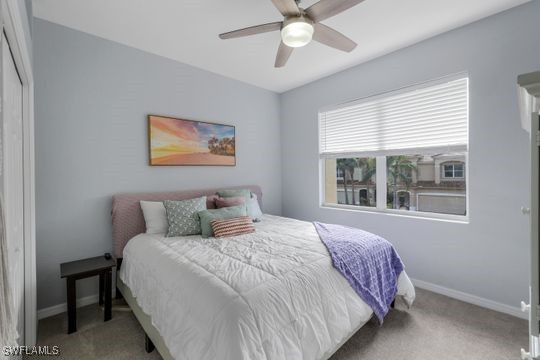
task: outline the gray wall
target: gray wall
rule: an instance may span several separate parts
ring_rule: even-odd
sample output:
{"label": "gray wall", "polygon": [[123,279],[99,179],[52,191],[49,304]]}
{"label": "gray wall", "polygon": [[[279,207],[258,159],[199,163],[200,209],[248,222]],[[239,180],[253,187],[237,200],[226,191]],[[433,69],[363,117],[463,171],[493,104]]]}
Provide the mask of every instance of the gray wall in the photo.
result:
{"label": "gray wall", "polygon": [[[528,217],[521,214],[520,207],[529,205],[528,134],[520,128],[516,84],[517,74],[540,70],[540,49],[538,45],[540,30],[540,1],[534,1],[523,6],[442,35],[285,93],[281,95],[281,111],[283,214],[291,217],[337,223],[360,227],[384,236],[395,244],[403,258],[411,277],[515,307],[521,299],[528,299],[528,223]],[[466,70],[470,76],[470,223],[466,224],[378,214],[319,208],[319,178],[317,114],[320,108],[426,81]]]}
{"label": "gray wall", "polygon": [[32,0],[18,0],[19,9],[20,9],[24,32],[25,34],[27,46],[31,57],[32,57],[32,25],[33,11]]}
{"label": "gray wall", "polygon": [[[59,266],[61,262],[102,254],[111,250],[110,204],[112,194],[119,192],[174,190],[236,185],[250,183],[261,185],[264,193],[264,211],[275,214],[281,213],[281,187],[279,99],[276,94],[163,58],[47,22],[35,18],[34,29],[36,149],[37,235],[37,263],[38,309],[65,302],[65,286],[59,277]],[[148,167],[146,115],[152,113],[237,125],[237,167]],[[81,282],[78,295],[83,296],[96,293],[95,280]]]}
{"label": "gray wall", "polygon": [[30,30],[30,35],[32,31],[33,19],[33,7],[32,0],[24,0],[24,2],[26,10],[28,26]]}

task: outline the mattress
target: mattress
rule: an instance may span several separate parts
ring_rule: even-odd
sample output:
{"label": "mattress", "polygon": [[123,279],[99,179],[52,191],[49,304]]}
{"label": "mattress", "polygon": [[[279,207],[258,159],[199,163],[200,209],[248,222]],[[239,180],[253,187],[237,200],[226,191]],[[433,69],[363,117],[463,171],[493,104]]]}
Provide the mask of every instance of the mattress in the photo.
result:
{"label": "mattress", "polygon": [[[124,250],[120,278],[129,288],[142,310],[149,315],[174,359],[222,359],[226,360],[257,359],[326,359],[356,330],[370,319],[373,313],[366,303],[358,296],[346,280],[332,265],[330,256],[311,223],[287,218],[265,215],[256,226],[256,233],[221,239],[192,236],[167,238],[162,235],[140,234],[129,241]],[[398,292],[410,307],[415,297],[415,289],[404,271],[399,277]]]}

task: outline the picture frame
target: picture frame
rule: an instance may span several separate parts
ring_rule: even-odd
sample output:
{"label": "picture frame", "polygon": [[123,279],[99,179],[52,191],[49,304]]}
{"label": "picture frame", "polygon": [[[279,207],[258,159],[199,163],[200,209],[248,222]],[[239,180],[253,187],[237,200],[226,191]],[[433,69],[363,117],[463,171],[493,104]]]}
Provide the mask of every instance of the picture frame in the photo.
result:
{"label": "picture frame", "polygon": [[148,115],[148,134],[149,166],[236,166],[236,128],[232,125],[193,120],[157,115]]}

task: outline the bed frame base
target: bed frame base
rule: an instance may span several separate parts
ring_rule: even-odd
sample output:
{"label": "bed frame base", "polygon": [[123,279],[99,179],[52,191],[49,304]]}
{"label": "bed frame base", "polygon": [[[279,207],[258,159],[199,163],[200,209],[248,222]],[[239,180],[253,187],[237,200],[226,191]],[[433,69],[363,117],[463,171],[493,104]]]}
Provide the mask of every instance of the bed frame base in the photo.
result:
{"label": "bed frame base", "polygon": [[[117,274],[116,278],[118,282],[118,271],[120,270],[123,258],[116,258],[116,262],[117,266],[116,267]],[[119,300],[123,298],[122,294],[119,289],[118,286],[116,286],[115,297],[118,301]]]}
{"label": "bed frame base", "polygon": [[155,346],[152,341],[145,332],[145,350],[147,353],[151,353],[155,348]]}
{"label": "bed frame base", "polygon": [[174,360],[157,329],[153,326],[151,318],[148,314],[146,314],[138,304],[130,289],[122,281],[118,276],[117,278],[117,289],[123,296],[123,297],[132,310],[132,311],[145,333],[145,349],[147,352],[151,352],[156,349],[164,360]]}

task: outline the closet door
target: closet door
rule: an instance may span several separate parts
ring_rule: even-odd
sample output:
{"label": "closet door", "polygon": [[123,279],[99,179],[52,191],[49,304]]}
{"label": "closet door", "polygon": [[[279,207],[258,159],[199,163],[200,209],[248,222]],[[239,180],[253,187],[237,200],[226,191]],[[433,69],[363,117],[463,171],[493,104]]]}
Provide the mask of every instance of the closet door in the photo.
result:
{"label": "closet door", "polygon": [[6,235],[8,246],[8,262],[10,269],[15,311],[19,336],[18,343],[24,345],[24,248],[23,173],[23,148],[22,93],[23,89],[6,37],[2,34],[1,44],[2,62],[2,96],[3,158],[3,191],[6,228]]}
{"label": "closet door", "polygon": [[539,319],[540,301],[540,231],[539,227],[540,211],[540,117],[538,113],[533,113],[531,119],[531,205],[530,214],[531,236],[530,259],[531,263],[530,284],[530,302],[529,306],[522,304],[522,310],[529,309],[529,327],[530,337],[529,352],[530,357],[522,356],[522,358],[538,358],[540,355],[540,345],[539,341],[540,327]]}

